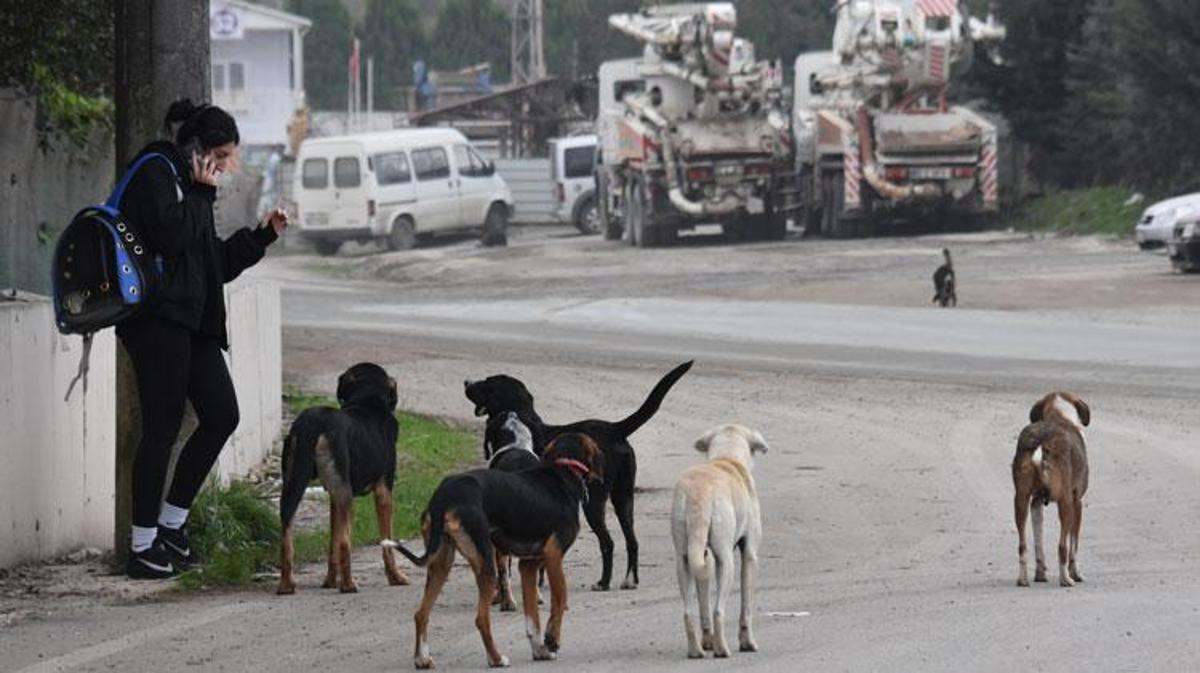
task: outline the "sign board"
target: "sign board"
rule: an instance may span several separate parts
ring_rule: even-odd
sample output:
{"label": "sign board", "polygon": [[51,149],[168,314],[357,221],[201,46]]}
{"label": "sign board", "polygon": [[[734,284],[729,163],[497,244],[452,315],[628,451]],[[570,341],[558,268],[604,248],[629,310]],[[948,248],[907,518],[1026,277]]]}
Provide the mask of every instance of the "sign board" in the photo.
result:
{"label": "sign board", "polygon": [[236,7],[228,5],[220,5],[215,2],[210,5],[210,35],[212,40],[239,40],[244,38],[244,18],[242,10]]}

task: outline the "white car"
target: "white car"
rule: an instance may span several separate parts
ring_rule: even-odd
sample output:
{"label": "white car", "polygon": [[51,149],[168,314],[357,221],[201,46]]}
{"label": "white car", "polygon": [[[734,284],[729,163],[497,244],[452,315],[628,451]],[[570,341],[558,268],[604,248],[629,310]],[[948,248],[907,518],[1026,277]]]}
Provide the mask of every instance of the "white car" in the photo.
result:
{"label": "white car", "polygon": [[550,139],[551,175],[555,202],[553,214],[557,221],[575,225],[582,233],[592,234],[601,232],[595,196],[594,170],[597,135],[580,135]]}
{"label": "white car", "polygon": [[313,242],[320,254],[335,254],[344,240],[379,241],[393,251],[414,247],[418,238],[442,231],[481,228],[484,245],[504,245],[508,221],[514,212],[514,199],[506,182],[496,174],[494,164],[481,158],[458,130],[441,128],[417,128],[332,137],[306,139],[298,152],[294,194],[298,212],[297,228],[304,238]]}
{"label": "white car", "polygon": [[1165,246],[1171,241],[1177,219],[1180,215],[1190,211],[1200,209],[1200,193],[1193,193],[1167,199],[1153,204],[1146,208],[1135,227],[1135,239],[1139,247],[1143,250]]}

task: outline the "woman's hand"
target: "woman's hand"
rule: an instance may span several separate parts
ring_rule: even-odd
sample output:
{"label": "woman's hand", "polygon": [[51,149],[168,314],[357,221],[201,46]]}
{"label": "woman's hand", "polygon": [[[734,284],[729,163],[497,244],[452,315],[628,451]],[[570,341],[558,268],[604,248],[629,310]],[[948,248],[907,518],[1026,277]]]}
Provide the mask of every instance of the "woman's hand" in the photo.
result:
{"label": "woman's hand", "polygon": [[289,217],[286,211],[281,208],[274,208],[266,217],[265,222],[273,228],[277,236],[282,236],[289,222]]}
{"label": "woman's hand", "polygon": [[217,179],[220,172],[217,162],[208,154],[202,155],[192,154],[192,171],[193,181],[198,183],[216,187],[217,183]]}

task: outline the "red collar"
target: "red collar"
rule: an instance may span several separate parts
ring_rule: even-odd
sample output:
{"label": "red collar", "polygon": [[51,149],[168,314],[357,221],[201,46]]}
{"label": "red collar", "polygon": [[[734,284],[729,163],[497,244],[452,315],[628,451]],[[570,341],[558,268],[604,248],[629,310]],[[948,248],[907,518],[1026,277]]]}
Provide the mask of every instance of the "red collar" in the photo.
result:
{"label": "red collar", "polygon": [[587,476],[590,472],[589,468],[583,463],[575,459],[563,458],[559,458],[554,461],[555,465],[566,467],[577,477],[581,479]]}

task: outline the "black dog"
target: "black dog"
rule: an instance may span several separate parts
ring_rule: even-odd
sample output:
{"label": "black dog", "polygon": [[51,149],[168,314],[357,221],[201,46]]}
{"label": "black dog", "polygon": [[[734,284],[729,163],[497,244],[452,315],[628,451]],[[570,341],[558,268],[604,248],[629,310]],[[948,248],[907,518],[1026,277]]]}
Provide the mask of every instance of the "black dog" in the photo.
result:
{"label": "black dog", "polygon": [[628,438],[655,414],[668,391],[691,367],[693,362],[689,361],[678,366],[662,378],[639,409],[622,421],[613,422],[591,419],[564,425],[548,425],[536,414],[533,397],[521,381],[507,375],[495,375],[481,381],[465,383],[465,395],[474,403],[476,416],[495,416],[513,410],[533,434],[535,451],[539,451],[557,436],[567,433],[581,433],[593,438],[604,457],[604,480],[590,483],[590,493],[584,509],[589,525],[598,538],[602,556],[602,575],[592,590],[608,590],[612,575],[614,543],[605,523],[606,502],[611,499],[626,542],[628,565],[622,588],[633,589],[638,585],[638,545],[633,526],[633,511],[636,470],[636,456]]}
{"label": "black dog", "polygon": [[[508,666],[508,660],[497,648],[490,628],[490,608],[496,589],[495,552],[519,557],[527,634],[536,660],[553,659],[561,641],[561,623],[567,600],[563,558],[579,533],[579,505],[588,492],[585,481],[602,479],[602,457],[595,443],[585,434],[563,434],[547,446],[537,466],[514,473],[493,469],[475,470],[445,478],[436,489],[422,517],[422,531],[426,552],[419,557],[401,544],[385,540],[385,547],[395,547],[415,564],[427,568],[425,595],[415,615],[416,634],[414,660],[417,669],[433,668],[434,663],[429,651],[427,628],[432,607],[447,579],[457,550],[466,558],[475,576],[479,593],[476,619],[490,667]],[[536,574],[544,566],[551,586],[551,613],[543,638],[537,605]]]}
{"label": "black dog", "polygon": [[933,280],[935,287],[935,293],[931,302],[937,303],[942,307],[952,307],[957,305],[956,288],[956,280],[949,250],[944,248],[942,252],[945,260],[944,264],[938,267],[933,275]]}
{"label": "black dog", "polygon": [[[489,417],[485,432],[484,455],[488,462],[488,468],[508,472],[516,472],[537,467],[541,459],[534,453],[532,434],[513,411]],[[517,610],[511,591],[511,557],[497,550],[496,560],[499,585],[499,591],[494,602],[500,606],[499,610],[507,612]]]}
{"label": "black dog", "polygon": [[[281,534],[281,576],[277,594],[295,593],[293,573],[294,544],[291,523],[309,482],[318,478],[330,497],[330,542],[327,575],[322,587],[337,587],[345,593],[358,591],[351,572],[350,549],[354,496],[374,492],[380,537],[386,539],[392,536],[392,492],[396,468],[396,444],[399,428],[394,413],[397,402],[396,382],[379,365],[361,362],[347,370],[338,379],[337,396],[340,408],[318,407],[305,410],[294,421],[284,445],[282,457],[283,486],[280,502]],[[390,585],[407,585],[410,581],[397,567],[392,549],[386,547],[382,553],[386,574]]]}

